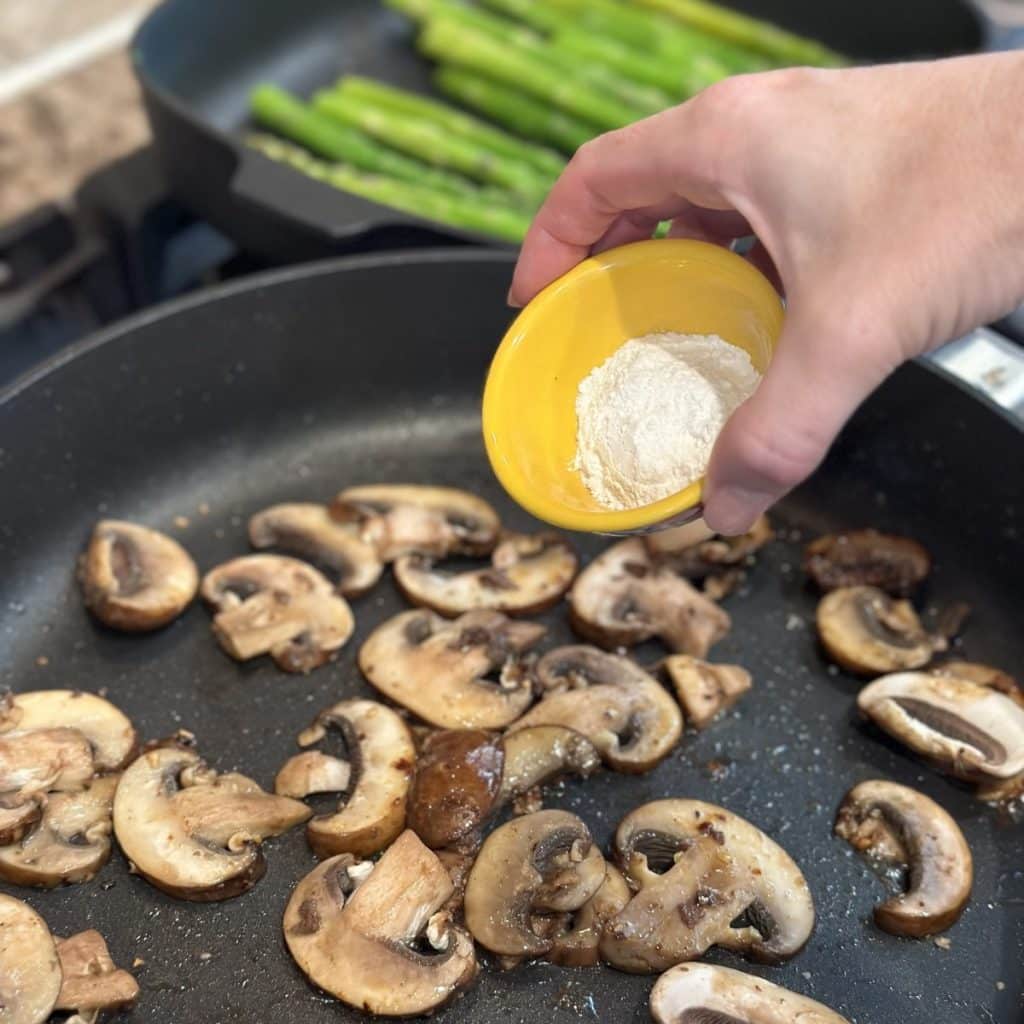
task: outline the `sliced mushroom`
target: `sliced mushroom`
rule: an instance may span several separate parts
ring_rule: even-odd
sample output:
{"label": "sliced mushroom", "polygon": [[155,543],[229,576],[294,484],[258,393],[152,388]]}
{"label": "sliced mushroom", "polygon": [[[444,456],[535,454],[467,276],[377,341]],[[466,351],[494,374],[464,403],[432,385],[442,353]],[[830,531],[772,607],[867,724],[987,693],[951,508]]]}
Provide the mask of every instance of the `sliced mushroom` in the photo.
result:
{"label": "sliced mushroom", "polygon": [[496,544],[501,524],[492,507],[480,498],[457,489],[416,485],[365,485],[348,488],[337,495],[329,508],[332,517],[339,522],[359,524],[362,538],[374,545],[383,561],[389,562],[403,555],[414,553],[440,557],[451,554],[487,555]]}
{"label": "sliced mushroom", "polygon": [[452,618],[473,609],[492,609],[518,615],[538,613],[551,607],[559,601],[572,582],[578,566],[576,555],[564,540],[553,534],[507,534],[493,551],[490,566],[454,574],[436,566],[429,556],[417,554],[405,555],[395,562],[394,571],[396,583],[411,603],[432,609]]}
{"label": "sliced mushroom", "polygon": [[110,702],[94,694],[73,690],[46,690],[9,695],[0,701],[0,737],[12,729],[24,732],[53,729],[75,729],[85,738],[92,748],[94,769],[100,772],[116,771],[124,767],[136,751],[137,735],[129,719]]}
{"label": "sliced mushroom", "polygon": [[575,967],[596,965],[600,960],[599,945],[605,926],[621,912],[629,902],[633,894],[621,872],[610,863],[606,868],[605,878],[597,892],[573,914],[567,914],[565,925],[554,935],[552,947],[547,955],[548,959],[556,964]]}
{"label": "sliced mushroom", "polygon": [[259,846],[265,838],[280,834],[309,818],[311,812],[302,802],[265,793],[255,782],[237,773],[220,774],[208,768],[195,752],[171,745],[146,751],[126,769],[116,791],[113,818],[115,834],[124,853],[138,873],[170,895],[194,901],[214,901],[238,895],[253,887],[266,868]]}
{"label": "sliced mushroom", "polygon": [[537,957],[548,953],[555,939],[538,926],[535,917],[578,910],[594,896],[604,881],[606,864],[584,823],[574,815],[560,810],[546,810],[514,819],[489,834],[478,854],[467,881],[464,904],[466,925],[476,941],[492,952],[508,957]]}
{"label": "sliced mushroom", "polygon": [[37,796],[18,803],[10,807],[3,807],[4,797],[0,797],[0,846],[5,846],[19,842],[34,825],[40,820],[42,813],[42,796]]}
{"label": "sliced mushroom", "polygon": [[166,625],[180,615],[194,598],[198,584],[198,571],[192,558],[176,540],[155,530],[125,521],[104,520],[96,524],[88,547],[80,562],[79,576],[86,606],[94,616],[106,625],[119,630],[134,632],[151,631]]}
{"label": "sliced mushroom", "polygon": [[958,825],[944,809],[925,795],[897,783],[881,780],[862,782],[849,791],[839,807],[834,832],[867,857],[873,866],[883,868],[896,866],[908,872],[908,884],[905,892],[874,907],[874,920],[879,927],[892,934],[922,937],[946,930],[960,917],[969,898],[973,880],[973,863],[970,850]]}
{"label": "sliced mushroom", "polygon": [[94,930],[88,930],[57,942],[57,952],[63,974],[63,979],[55,1010],[77,1013],[82,1021],[95,1020],[101,1012],[116,1012],[131,1008],[135,1003],[139,994],[139,987],[134,977],[126,970],[117,968],[100,933]]}
{"label": "sliced mushroom", "polygon": [[663,563],[652,559],[641,539],[635,538],[616,543],[596,559],[580,574],[570,592],[571,620],[574,629],[586,639],[605,647],[632,646],[657,636],[674,651],[705,657],[712,645],[728,633],[732,621],[727,613]]}
{"label": "sliced mushroom", "polygon": [[628,659],[582,645],[556,648],[543,656],[535,669],[546,696],[510,727],[509,733],[540,725],[558,725],[574,730],[590,740],[610,767],[620,772],[637,773],[647,771],[665,757],[680,738],[683,722],[679,708],[660,683]]}
{"label": "sliced mushroom", "polygon": [[546,781],[571,772],[586,777],[600,766],[600,759],[592,743],[575,731],[559,726],[537,726],[501,737],[481,730],[448,730],[435,733],[424,742],[409,797],[408,824],[430,848],[439,848],[475,842],[480,828],[500,807]]}
{"label": "sliced mushroom", "polygon": [[93,751],[88,741],[77,729],[60,727],[28,730],[15,730],[0,734],[0,798],[13,807],[48,792],[72,791],[81,789],[94,773]]}
{"label": "sliced mushroom", "polygon": [[945,641],[928,633],[923,627],[910,602],[893,600],[879,588],[864,586],[834,589],[822,598],[817,608],[817,627],[822,644],[830,657],[843,668],[858,674],[874,675],[925,666],[936,652],[945,648]]}
{"label": "sliced mushroom", "polygon": [[864,687],[858,696],[858,707],[886,732],[945,772],[970,781],[1005,780],[1024,772],[1024,708],[998,691],[958,677],[945,677],[922,672],[905,672],[885,676]]}
{"label": "sliced mushroom", "polygon": [[62,973],[53,937],[43,919],[25,903],[0,892],[0,1023],[5,1024],[43,1024],[54,1009],[60,989]]}
{"label": "sliced mushroom", "polygon": [[[693,580],[700,580],[747,563],[758,550],[774,539],[774,532],[767,516],[761,515],[747,533],[733,537],[718,536],[700,537],[694,541],[690,539],[693,535],[667,539],[657,532],[644,538],[645,545],[650,553],[671,567],[674,572]],[[681,530],[689,530],[695,524],[691,524]],[[687,540],[691,543],[681,543]]]}
{"label": "sliced mushroom", "polygon": [[[344,741],[346,760],[310,750],[290,760],[278,775],[275,789],[280,795],[299,796],[335,791],[346,793],[336,812],[314,816],[307,825],[307,837],[315,854],[322,859],[342,852],[366,857],[383,849],[403,830],[406,816],[406,801],[416,757],[412,736],[404,721],[391,709],[374,701],[358,699],[340,702],[320,713],[310,728],[299,737],[303,746],[319,742],[334,732]],[[300,784],[299,774],[305,777],[305,788]]]}
{"label": "sliced mushroom", "polygon": [[936,675],[962,678],[997,691],[1007,696],[1020,706],[1024,707],[1024,691],[1014,677],[1003,671],[987,664],[957,660],[950,660],[929,670]]}
{"label": "sliced mushroom", "polygon": [[656,1024],[849,1024],[848,1020],[822,1004],[757,977],[723,967],[706,964],[681,964],[664,973],[654,985],[650,998],[650,1012]]}
{"label": "sliced mushroom", "polygon": [[372,544],[362,539],[358,523],[340,522],[330,515],[327,506],[313,503],[287,503],[268,507],[250,518],[248,530],[251,544],[257,549],[276,548],[321,566],[335,575],[339,592],[348,596],[357,596],[371,589],[380,577],[383,570],[383,562]]}
{"label": "sliced mushroom", "polygon": [[[472,611],[451,622],[429,611],[415,610],[399,614],[377,627],[363,644],[358,657],[359,666],[370,683],[389,698],[407,708],[429,723],[444,728],[501,728],[522,714],[532,699],[531,679],[521,656],[541,640],[547,629],[539,624],[510,620],[501,613],[487,610]],[[493,682],[489,679],[496,671],[499,677]]]}
{"label": "sliced mushroom", "polygon": [[85,882],[93,878],[110,857],[112,808],[119,775],[105,775],[94,779],[78,792],[54,793],[47,797],[41,818],[19,842],[0,848],[0,877],[15,884],[44,887]]}
{"label": "sliced mushroom", "polygon": [[[472,941],[465,931],[453,925],[445,912],[438,912],[454,889],[443,863],[408,830],[398,838],[375,865],[355,863],[351,855],[343,854],[322,862],[298,884],[286,907],[283,924],[285,941],[295,961],[312,982],[336,998],[364,1012],[386,1016],[410,1016],[430,1013],[446,1004],[472,982],[478,970]],[[425,938],[431,951],[427,952],[418,943]]]}
{"label": "sliced mushroom", "polygon": [[687,655],[674,655],[665,659],[664,668],[676,691],[678,698],[684,709],[686,721],[698,730],[705,728],[717,715],[733,706],[752,686],[751,674],[739,666],[708,663]]}
{"label": "sliced mushroom", "polygon": [[681,526],[653,532],[644,536],[644,544],[652,556],[673,555],[687,550],[716,537],[716,533],[708,527],[702,517]]}
{"label": "sliced mushroom", "polygon": [[308,672],[328,661],[349,640],[354,628],[354,620],[347,602],[334,592],[330,582],[312,566],[293,558],[273,555],[248,555],[224,563],[207,573],[202,582],[202,596],[216,611],[212,627],[221,645],[230,656],[241,661],[269,653],[279,667],[288,672]]}
{"label": "sliced mushroom", "polygon": [[804,570],[822,591],[831,591],[840,588],[866,586],[876,587],[895,597],[907,597],[930,573],[931,559],[926,549],[915,540],[870,529],[862,529],[823,536],[808,544],[804,554]]}
{"label": "sliced mushroom", "polygon": [[601,943],[601,956],[616,968],[637,973],[662,971],[678,963],[699,957],[716,944],[764,962],[779,962],[795,955],[809,939],[816,915],[805,877],[787,853],[758,828],[719,806],[694,800],[670,799],[647,804],[628,814],[619,826],[614,843],[616,858],[636,896],[606,927]]}

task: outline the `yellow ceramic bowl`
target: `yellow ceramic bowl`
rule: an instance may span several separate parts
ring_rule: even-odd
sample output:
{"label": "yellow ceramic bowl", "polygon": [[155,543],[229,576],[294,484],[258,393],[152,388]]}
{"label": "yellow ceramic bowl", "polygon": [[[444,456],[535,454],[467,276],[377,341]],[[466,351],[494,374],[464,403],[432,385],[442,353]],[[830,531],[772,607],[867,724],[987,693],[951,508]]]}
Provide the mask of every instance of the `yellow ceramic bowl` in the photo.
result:
{"label": "yellow ceramic bowl", "polygon": [[760,372],[766,369],[783,324],[783,308],[771,284],[744,259],[719,246],[687,240],[652,240],[624,246],[588,259],[541,292],[517,317],[499,346],[489,372],[483,399],[483,426],[488,457],[502,485],[517,502],[540,519],[569,530],[604,533],[644,532],[685,522],[700,514],[703,478],[681,492],[634,510],[614,511],[603,508],[588,493],[578,473],[569,468],[577,446],[575,404],[579,383],[628,339],[660,331],[717,335],[746,350]]}

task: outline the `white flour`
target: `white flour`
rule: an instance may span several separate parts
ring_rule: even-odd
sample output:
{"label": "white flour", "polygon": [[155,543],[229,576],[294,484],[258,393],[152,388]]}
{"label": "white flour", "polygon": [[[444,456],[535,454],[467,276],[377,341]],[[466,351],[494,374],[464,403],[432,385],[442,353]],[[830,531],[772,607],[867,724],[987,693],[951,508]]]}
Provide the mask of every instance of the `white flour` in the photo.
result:
{"label": "white flour", "polygon": [[612,510],[639,508],[684,489],[704,473],[715,441],[727,418],[755,389],[761,378],[746,352],[713,335],[685,335],[667,331],[628,341],[581,382],[577,398],[577,451],[571,468],[580,472],[585,486],[600,504]]}

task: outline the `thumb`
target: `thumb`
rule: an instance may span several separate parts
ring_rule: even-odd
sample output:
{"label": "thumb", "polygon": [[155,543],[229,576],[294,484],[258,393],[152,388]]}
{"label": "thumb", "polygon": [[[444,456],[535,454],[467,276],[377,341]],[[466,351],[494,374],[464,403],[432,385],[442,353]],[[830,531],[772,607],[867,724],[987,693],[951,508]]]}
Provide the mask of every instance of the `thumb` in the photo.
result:
{"label": "thumb", "polygon": [[801,317],[794,312],[787,322],[769,369],[755,393],[733,414],[717,440],[708,469],[704,505],[705,520],[711,529],[730,536],[749,530],[755,519],[818,467],[843,425],[869,393],[896,367],[891,359],[879,358],[879,339],[849,331],[830,337],[823,332],[823,325],[836,322],[835,316]]}

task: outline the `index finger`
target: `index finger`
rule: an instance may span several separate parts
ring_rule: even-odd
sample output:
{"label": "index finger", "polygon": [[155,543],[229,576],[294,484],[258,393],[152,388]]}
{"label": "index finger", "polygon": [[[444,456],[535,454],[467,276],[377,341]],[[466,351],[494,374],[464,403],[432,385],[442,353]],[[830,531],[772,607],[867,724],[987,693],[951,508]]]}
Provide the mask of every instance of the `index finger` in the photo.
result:
{"label": "index finger", "polygon": [[669,219],[694,204],[711,209],[733,209],[718,181],[719,154],[714,143],[723,141],[719,132],[710,133],[700,119],[697,101],[691,101],[597,138],[581,147],[570,161],[537,214],[524,241],[508,298],[515,305],[525,304],[544,287],[588,256],[591,249],[623,213],[634,213],[656,219]]}

